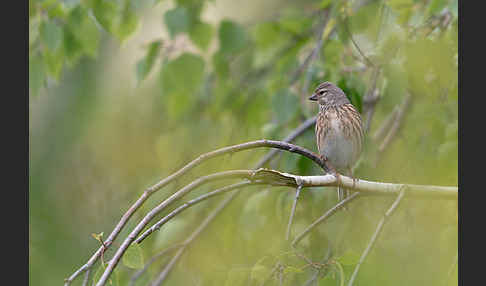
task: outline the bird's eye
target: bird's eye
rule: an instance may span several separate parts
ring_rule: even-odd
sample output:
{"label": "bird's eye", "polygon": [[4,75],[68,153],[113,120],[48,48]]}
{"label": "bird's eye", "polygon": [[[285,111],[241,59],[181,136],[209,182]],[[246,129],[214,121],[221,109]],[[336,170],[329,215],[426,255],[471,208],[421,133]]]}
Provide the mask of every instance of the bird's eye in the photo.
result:
{"label": "bird's eye", "polygon": [[318,93],[321,95],[322,95],[326,92],[323,90],[322,90]]}

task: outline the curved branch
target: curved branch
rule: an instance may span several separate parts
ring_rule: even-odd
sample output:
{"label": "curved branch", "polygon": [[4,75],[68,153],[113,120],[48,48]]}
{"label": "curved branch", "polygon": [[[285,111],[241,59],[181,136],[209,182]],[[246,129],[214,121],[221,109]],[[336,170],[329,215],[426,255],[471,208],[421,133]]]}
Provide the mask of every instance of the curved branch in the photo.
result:
{"label": "curved branch", "polygon": [[[112,242],[116,239],[118,235],[125,226],[131,217],[152,194],[175,180],[207,160],[230,153],[234,153],[255,148],[267,147],[279,149],[300,154],[312,160],[327,171],[328,169],[323,161],[314,153],[299,146],[284,142],[271,140],[259,140],[221,148],[214,151],[203,154],[180,169],[154,185],[146,189],[136,202],[127,210],[113,230],[107,238],[105,242],[106,249],[110,247]],[[65,286],[69,286],[75,278],[88,269],[97,261],[105,249],[104,247],[100,247],[85,264],[73,273],[69,278],[65,279]]]}
{"label": "curved branch", "polygon": [[213,174],[199,178],[187,185],[170,196],[150,211],[132,231],[123,242],[117,250],[96,285],[100,286],[104,285],[121,258],[122,256],[133,241],[146,225],[158,214],[176,200],[181,198],[188,193],[197,187],[206,183],[213,181],[225,179],[242,178],[250,179],[253,175],[253,171],[245,170],[235,170],[231,171],[227,171]]}
{"label": "curved branch", "polygon": [[[164,268],[161,274],[161,278],[159,281],[161,284],[163,281],[182,254],[185,249],[209,224],[240,192],[242,190],[237,190],[231,193],[212,211],[195,231],[190,235],[190,239],[186,240],[187,244],[185,244],[173,258],[169,264]],[[315,125],[316,120],[316,116],[308,119],[300,125],[285,138],[284,137],[283,142],[292,142],[298,137],[311,127]],[[255,169],[261,168],[276,156],[281,150],[276,149],[272,149],[258,162],[254,168]]]}
{"label": "curved branch", "polygon": [[187,202],[175,209],[167,215],[165,216],[136,239],[135,242],[139,244],[149,235],[153,232],[157,230],[178,214],[191,206],[201,202],[215,196],[223,194],[227,192],[242,188],[243,186],[262,184],[258,182],[242,182],[238,183],[223,187],[214,191],[209,192]]}

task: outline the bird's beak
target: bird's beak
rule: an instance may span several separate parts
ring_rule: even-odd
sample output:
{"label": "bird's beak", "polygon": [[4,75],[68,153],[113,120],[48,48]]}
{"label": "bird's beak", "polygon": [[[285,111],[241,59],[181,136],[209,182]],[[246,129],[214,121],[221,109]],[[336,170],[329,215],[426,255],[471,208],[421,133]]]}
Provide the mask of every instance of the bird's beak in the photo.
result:
{"label": "bird's beak", "polygon": [[312,101],[317,101],[317,95],[315,92],[313,95],[312,93],[312,97],[311,95],[308,99]]}

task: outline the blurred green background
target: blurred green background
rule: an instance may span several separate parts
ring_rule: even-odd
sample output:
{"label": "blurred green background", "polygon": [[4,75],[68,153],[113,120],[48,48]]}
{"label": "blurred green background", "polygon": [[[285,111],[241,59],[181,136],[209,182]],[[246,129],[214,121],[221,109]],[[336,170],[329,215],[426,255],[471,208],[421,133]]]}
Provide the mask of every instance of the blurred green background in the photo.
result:
{"label": "blurred green background", "polygon": [[[457,186],[458,98],[458,0],[339,1],[323,0],[285,1],[176,0],[172,1],[84,0],[29,0],[29,279],[31,285],[59,285],[88,259],[100,244],[90,234],[103,232],[107,237],[123,214],[145,189],[203,153],[225,146],[263,138],[281,140],[302,122],[316,114],[318,108],[306,99],[320,82],[327,80],[339,84],[370,123],[364,153],[354,175],[359,178],[387,182]],[[166,285],[261,285],[268,276],[267,285],[304,285],[316,270],[305,266],[305,261],[291,254],[285,233],[294,194],[293,189],[261,187],[246,188],[188,248],[170,275]],[[457,201],[405,198],[388,222],[358,275],[356,285],[457,285]],[[330,249],[335,263],[322,270],[312,285],[339,285],[342,273],[347,280],[382,215],[393,201],[392,197],[366,197],[353,202],[348,211],[336,215],[301,242],[298,250],[317,263]],[[267,150],[255,149],[211,160],[156,194],[135,214],[117,240],[115,246],[151,208],[170,194],[199,176],[223,170],[252,168]],[[184,212],[141,243],[143,263],[162,250],[186,238],[223,197],[216,197]],[[334,188],[310,188],[302,190],[292,234],[297,234],[337,202]],[[316,175],[322,173],[311,161],[293,154],[283,153],[266,167],[302,175]],[[384,150],[379,149],[385,139],[375,135],[390,114],[402,105],[409,93],[411,98],[398,131]],[[159,258],[135,284],[146,285],[155,278],[174,253]],[[126,285],[136,270],[120,263],[113,284]],[[313,126],[294,142],[316,152]],[[186,198],[192,198],[228,183],[219,182],[199,188]],[[368,95],[374,84],[379,97],[371,117]],[[276,264],[281,265],[281,277],[269,274]],[[104,256],[110,257],[116,248],[110,248]],[[82,275],[72,285],[81,285]]]}

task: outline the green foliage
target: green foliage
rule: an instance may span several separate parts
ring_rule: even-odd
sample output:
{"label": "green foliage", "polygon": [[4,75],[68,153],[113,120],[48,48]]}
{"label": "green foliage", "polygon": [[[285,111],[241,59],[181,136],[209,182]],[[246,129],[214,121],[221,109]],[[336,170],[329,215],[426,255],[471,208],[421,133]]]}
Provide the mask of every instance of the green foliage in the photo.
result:
{"label": "green foliage", "polygon": [[136,72],[138,83],[145,79],[152,69],[156,60],[158,58],[162,43],[162,41],[155,41],[151,43],[150,43],[147,49],[146,55],[136,63]]}
{"label": "green foliage", "polygon": [[203,82],[205,62],[202,58],[194,54],[184,53],[175,59],[168,62],[162,67],[161,76],[162,92],[167,102],[167,110],[171,117],[178,117],[191,109],[192,100],[198,96],[198,92]]}
{"label": "green foliage", "polygon": [[[445,185],[457,184],[458,100],[457,66],[458,58],[457,1],[417,1],[413,0],[369,1],[360,6],[356,1],[307,0],[267,2],[236,19],[220,9],[218,1],[183,0],[165,1],[92,0],[84,1],[30,0],[29,5],[29,89],[32,96],[44,91],[53,99],[37,100],[30,106],[32,194],[35,198],[30,217],[32,230],[30,276],[38,285],[54,285],[53,279],[66,274],[103,240],[100,234],[84,243],[93,226],[104,229],[120,217],[120,206],[126,206],[152,182],[163,178],[200,154],[220,147],[262,138],[280,140],[306,119],[316,114],[318,105],[305,99],[321,81],[331,81],[339,85],[366,119],[368,104],[364,99],[372,83],[373,71],[351,40],[351,35],[365,56],[381,69],[376,84],[380,97],[366,138],[365,153],[353,176],[370,180]],[[340,285],[352,272],[390,198],[362,197],[345,212],[339,212],[317,228],[298,245],[298,252],[317,264],[312,266],[291,250],[285,234],[295,190],[284,187],[257,186],[244,189],[222,213],[198,236],[173,269],[167,285],[281,285],[302,285],[318,271],[317,285]],[[361,285],[437,285],[452,258],[457,238],[457,206],[450,202],[405,200],[399,208],[407,211],[393,215],[360,271],[357,282]],[[125,285],[132,273],[157,253],[182,241],[217,203],[215,198],[183,212],[193,216],[174,218],[145,240],[142,249],[134,244],[128,249],[110,282]],[[143,206],[142,214],[196,177],[223,170],[251,168],[267,150],[259,149],[235,154],[206,163],[158,193]],[[291,233],[294,237],[336,203],[335,187],[302,189]],[[407,93],[412,94],[412,101],[396,134],[384,152],[377,151],[384,139],[372,139],[391,111],[399,107]],[[265,167],[303,175],[315,175],[323,173],[311,160],[283,152]],[[137,30],[148,13],[158,12],[154,27],[148,21],[143,23],[147,29],[166,29],[168,36],[145,39],[146,31]],[[152,281],[172,256],[171,252],[159,258],[144,274],[142,285]],[[316,152],[314,129],[310,128],[295,143]],[[217,182],[195,190],[191,197],[216,189],[227,182]],[[317,57],[304,64],[316,45],[322,31],[323,41]],[[133,53],[132,47],[140,47],[141,56],[133,61],[123,56]],[[325,9],[330,9],[326,27],[321,31]],[[93,274],[96,281],[106,267],[101,265]],[[234,2],[228,11],[236,11],[245,5]],[[78,249],[61,244],[58,235],[68,244],[82,245]],[[67,255],[53,261],[52,255],[61,251]],[[138,83],[135,90],[129,84],[131,77]],[[112,50],[123,44],[127,46],[115,54]],[[129,228],[140,219],[138,211]],[[66,66],[74,71],[65,78]],[[154,84],[146,80],[155,73]],[[331,259],[322,260],[329,249]],[[276,12],[256,15],[259,10]],[[111,257],[111,247],[105,258]]]}
{"label": "green foliage", "polygon": [[214,32],[214,30],[211,24],[206,23],[202,22],[199,22],[194,25],[192,25],[190,30],[189,31],[189,35],[193,43],[198,46],[201,50],[207,50],[209,45],[211,42]]}
{"label": "green foliage", "polygon": [[248,37],[246,32],[244,28],[238,24],[234,22],[227,20],[223,20],[220,24],[218,32],[220,48],[221,53],[224,55],[229,55],[240,51],[245,48],[248,43]]}
{"label": "green foliage", "polygon": [[191,21],[188,11],[185,7],[177,7],[167,11],[164,15],[164,21],[169,31],[171,37],[174,38],[177,34],[187,32],[189,29]]}

